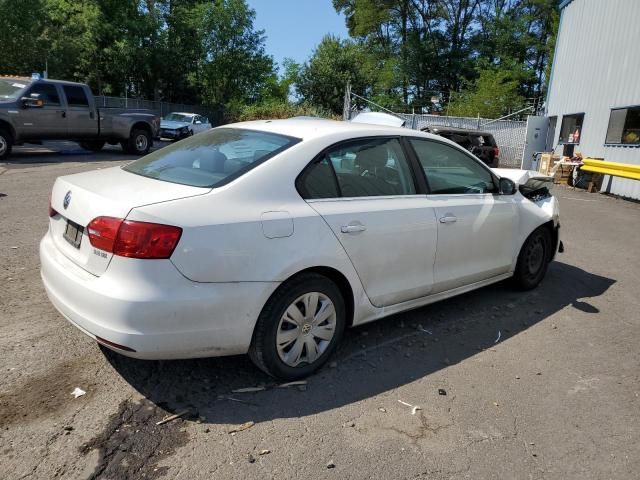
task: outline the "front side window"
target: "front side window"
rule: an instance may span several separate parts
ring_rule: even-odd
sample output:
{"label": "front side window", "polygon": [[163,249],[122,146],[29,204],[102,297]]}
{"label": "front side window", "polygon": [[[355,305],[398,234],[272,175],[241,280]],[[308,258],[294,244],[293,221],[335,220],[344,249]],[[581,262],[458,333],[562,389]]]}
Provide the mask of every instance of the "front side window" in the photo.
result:
{"label": "front side window", "polygon": [[560,143],[569,144],[579,144],[582,131],[584,117],[584,113],[578,113],[580,114],[564,115],[562,121],[559,140]]}
{"label": "front side window", "polygon": [[44,101],[44,105],[58,106],[61,104],[57,89],[53,84],[36,83],[30,91],[29,95],[37,94],[39,99],[41,99]]}
{"label": "front side window", "polygon": [[202,133],[156,151],[124,167],[129,172],[164,181],[200,187],[217,187],[229,182],[245,173],[266,160],[299,142],[299,139],[271,133],[231,128],[219,128]]}
{"label": "front side window", "polygon": [[457,194],[480,193],[496,193],[496,188],[491,173],[477,161],[468,155],[449,145],[431,140],[409,139],[413,147],[426,176],[429,189],[431,194]]}
{"label": "front side window", "polygon": [[640,106],[626,108],[612,109],[611,111],[606,138],[606,144],[615,144],[640,145]]}
{"label": "front side window", "polygon": [[89,103],[87,97],[83,88],[78,86],[74,86],[64,85],[63,88],[67,101],[69,107],[88,107]]}

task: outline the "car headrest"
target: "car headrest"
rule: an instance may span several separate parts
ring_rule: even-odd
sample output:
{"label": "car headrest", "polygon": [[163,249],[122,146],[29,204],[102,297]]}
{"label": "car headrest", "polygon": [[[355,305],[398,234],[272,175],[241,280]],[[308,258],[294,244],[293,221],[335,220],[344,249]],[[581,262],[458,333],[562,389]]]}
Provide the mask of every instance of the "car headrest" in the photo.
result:
{"label": "car headrest", "polygon": [[200,159],[200,169],[216,173],[224,173],[224,165],[227,160],[227,156],[216,149],[209,154]]}
{"label": "car headrest", "polygon": [[386,166],[388,159],[388,155],[386,147],[383,145],[379,145],[359,151],[356,155],[355,160],[355,164],[359,166],[362,170],[380,168]]}

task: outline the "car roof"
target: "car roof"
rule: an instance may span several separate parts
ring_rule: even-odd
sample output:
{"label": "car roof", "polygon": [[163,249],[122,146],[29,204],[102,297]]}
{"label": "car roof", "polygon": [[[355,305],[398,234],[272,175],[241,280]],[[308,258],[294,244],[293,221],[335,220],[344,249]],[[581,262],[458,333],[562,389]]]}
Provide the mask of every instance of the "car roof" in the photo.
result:
{"label": "car roof", "polygon": [[467,134],[484,135],[493,135],[489,132],[484,131],[468,129],[456,127],[452,127],[436,125],[430,125],[422,128],[431,130],[435,132],[447,132]]}
{"label": "car roof", "polygon": [[174,114],[189,116],[190,116],[199,115],[195,113],[181,112],[170,112],[169,115]]}
{"label": "car roof", "polygon": [[386,135],[393,136],[404,135],[416,136],[441,140],[443,138],[429,133],[400,127],[394,127],[370,124],[358,123],[306,117],[307,118],[294,118],[278,120],[261,120],[244,122],[226,125],[221,128],[239,128],[262,131],[299,138],[307,140],[337,133],[350,132],[355,136],[382,136]]}

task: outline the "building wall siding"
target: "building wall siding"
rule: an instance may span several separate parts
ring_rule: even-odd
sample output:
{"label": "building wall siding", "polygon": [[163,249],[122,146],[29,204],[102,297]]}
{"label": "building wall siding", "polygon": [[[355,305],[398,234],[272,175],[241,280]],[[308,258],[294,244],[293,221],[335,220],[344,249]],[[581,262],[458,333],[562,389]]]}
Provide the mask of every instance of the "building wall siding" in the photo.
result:
{"label": "building wall siding", "polygon": [[[547,115],[558,117],[553,145],[557,145],[563,115],[585,112],[580,144],[575,148],[585,156],[601,158],[611,161],[635,164],[640,164],[640,147],[604,146],[611,108],[640,105],[640,57],[637,52],[640,47],[640,0],[574,0],[563,7],[547,104]],[[640,181],[612,178],[606,178],[602,190],[640,200]],[[558,145],[555,152],[560,153],[562,146]]]}

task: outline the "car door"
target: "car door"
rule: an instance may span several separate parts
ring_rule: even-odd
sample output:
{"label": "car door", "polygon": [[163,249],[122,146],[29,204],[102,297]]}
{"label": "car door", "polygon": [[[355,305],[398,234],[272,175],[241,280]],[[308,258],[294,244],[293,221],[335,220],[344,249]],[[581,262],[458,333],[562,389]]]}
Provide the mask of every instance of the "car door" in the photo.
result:
{"label": "car door", "polygon": [[513,196],[499,196],[495,178],[491,171],[477,159],[461,149],[437,140],[411,138],[409,141],[425,174],[429,190],[428,198],[434,202],[438,225],[437,249],[434,272],[434,293],[440,292],[467,285],[508,272],[512,264],[514,233],[516,226],[516,206]]}
{"label": "car door", "polygon": [[193,118],[192,123],[193,121],[192,129],[193,127],[193,133],[196,134],[201,132],[204,130],[204,126],[202,122],[202,117],[196,114]]}
{"label": "car door", "polygon": [[26,139],[53,139],[66,137],[67,131],[67,121],[65,117],[65,110],[62,104],[59,90],[55,84],[43,82],[37,82],[26,92],[25,96],[40,99],[44,102],[42,107],[28,107],[20,110],[19,115],[21,125],[20,126],[24,133],[23,136]]}
{"label": "car door", "polygon": [[426,199],[425,194],[418,191],[409,161],[398,138],[382,138],[378,137],[344,142],[330,148],[308,166],[298,179],[298,189],[309,205],[321,215],[332,230],[350,259],[372,304],[381,307],[403,302],[428,295],[432,291],[437,229],[435,211]]}
{"label": "car door", "polygon": [[72,138],[76,139],[97,137],[99,132],[98,127],[98,119],[96,118],[95,109],[90,101],[84,88],[78,85],[64,85],[62,86],[67,103],[67,109],[66,113],[67,121],[68,135]]}

